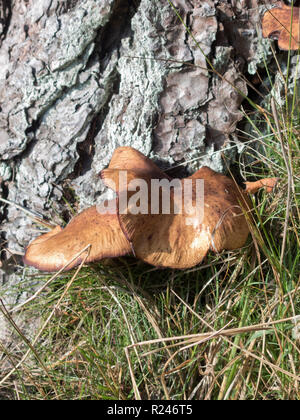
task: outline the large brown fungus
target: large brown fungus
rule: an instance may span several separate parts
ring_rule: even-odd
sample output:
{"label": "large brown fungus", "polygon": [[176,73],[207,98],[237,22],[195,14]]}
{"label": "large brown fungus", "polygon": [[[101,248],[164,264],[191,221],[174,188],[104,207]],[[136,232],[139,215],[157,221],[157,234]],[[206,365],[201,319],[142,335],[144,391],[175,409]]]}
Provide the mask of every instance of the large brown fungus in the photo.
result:
{"label": "large brown fungus", "polygon": [[[119,182],[123,169],[117,165],[109,165],[108,169],[102,171],[101,176],[108,187],[115,187],[119,197],[119,201],[123,200],[123,212],[119,213],[120,226],[131,244],[136,256],[144,261],[156,266],[178,268],[184,268],[191,267],[201,262],[209,250],[217,252],[239,248],[245,244],[249,231],[248,225],[245,215],[250,209],[250,201],[248,196],[233,180],[206,167],[202,168],[189,178],[178,180],[170,187],[170,179],[151,162],[148,158],[142,167],[138,166],[126,171],[127,184],[120,187]],[[131,191],[130,186],[135,179],[139,185],[142,179],[147,186],[145,190],[146,197],[139,193],[140,200],[148,204],[144,213],[135,214],[136,201],[132,199],[137,191]],[[134,163],[146,158],[136,150],[129,148],[122,148],[118,153],[124,151],[127,155],[127,162],[133,162],[128,167],[133,168]],[[203,212],[196,212],[196,180],[203,180],[204,191],[199,205],[203,205]],[[167,205],[167,213],[163,207],[163,196],[170,199],[170,206]],[[152,182],[154,179],[167,180],[156,185]],[[186,193],[188,186],[187,180],[190,180],[191,194]],[[159,192],[159,198],[154,192],[155,187]],[[152,202],[157,199],[157,206]],[[156,207],[156,214],[152,210]],[[194,215],[190,214],[194,208]]]}
{"label": "large brown fungus", "polygon": [[[251,202],[247,192],[256,191],[259,186],[265,186],[268,182],[247,183],[247,190],[240,188],[233,179],[215,172],[207,167],[203,167],[190,177],[182,180],[173,180],[144,155],[131,147],[121,147],[115,150],[108,168],[101,171],[101,176],[107,186],[116,191],[117,198],[108,203],[117,209],[114,214],[105,213],[95,206],[84,211],[76,217],[63,229],[58,227],[34,240],[26,250],[24,262],[42,270],[55,271],[64,267],[76,254],[90,244],[90,250],[86,262],[133,253],[138,258],[157,267],[188,268],[200,263],[209,251],[218,252],[237,249],[245,245],[249,232],[249,219],[251,212]],[[70,269],[82,262],[83,256],[78,256],[65,269]]]}

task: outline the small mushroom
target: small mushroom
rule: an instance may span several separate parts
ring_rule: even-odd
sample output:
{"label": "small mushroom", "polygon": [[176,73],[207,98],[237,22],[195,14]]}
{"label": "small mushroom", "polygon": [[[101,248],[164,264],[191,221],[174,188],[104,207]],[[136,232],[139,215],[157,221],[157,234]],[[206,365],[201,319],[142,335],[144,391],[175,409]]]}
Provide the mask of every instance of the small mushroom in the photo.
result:
{"label": "small mushroom", "polygon": [[263,186],[271,187],[264,179],[255,183],[248,183],[245,190],[239,187],[233,179],[215,172],[207,167],[202,168],[191,176],[182,180],[173,180],[144,155],[131,147],[122,147],[115,150],[108,168],[103,170],[100,174],[106,185],[117,192],[117,198],[108,203],[117,208],[115,213],[104,213],[94,206],[84,211],[77,216],[63,229],[57,225],[52,231],[37,238],[27,247],[24,262],[41,270],[54,271],[61,269],[68,270],[79,264],[86,255],[78,255],[86,246],[91,245],[86,262],[94,261],[109,257],[116,257],[132,253],[143,261],[158,267],[185,268],[191,267],[201,262],[209,250],[216,252],[224,250],[232,250],[242,247],[245,243],[249,234],[249,226],[248,219],[251,214],[251,201],[248,195]]}
{"label": "small mushroom", "polygon": [[267,193],[271,193],[276,185],[278,181],[278,178],[265,178],[260,180],[252,182],[245,182],[246,188],[246,192],[253,194],[255,194],[259,189],[264,188]]}
{"label": "small mushroom", "polygon": [[300,7],[294,7],[288,6],[282,2],[281,2],[280,6],[271,9],[266,12],[263,17],[262,22],[262,31],[263,37],[268,38],[278,39],[278,45],[280,49],[285,50],[297,50],[300,45],[300,36],[299,27]]}

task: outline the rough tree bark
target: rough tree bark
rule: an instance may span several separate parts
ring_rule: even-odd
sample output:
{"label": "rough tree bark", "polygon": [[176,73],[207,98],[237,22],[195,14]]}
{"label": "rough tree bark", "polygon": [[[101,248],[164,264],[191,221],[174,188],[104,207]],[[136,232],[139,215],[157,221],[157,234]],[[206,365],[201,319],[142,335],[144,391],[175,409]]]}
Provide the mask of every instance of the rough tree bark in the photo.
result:
{"label": "rough tree bark", "polygon": [[[247,94],[247,87],[243,75],[254,75],[258,66],[263,66],[263,59],[271,56],[269,42],[261,38],[260,23],[262,13],[276,1],[250,0],[230,1],[208,0],[172,0],[181,20],[168,0],[2,0],[0,8],[0,171],[2,196],[31,210],[60,222],[55,215],[63,209],[62,197],[70,186],[75,192],[81,209],[94,203],[103,191],[97,174],[109,161],[114,149],[121,145],[130,145],[159,160],[162,166],[175,165],[187,161],[186,170],[196,169],[205,164],[219,171],[223,170],[219,149],[238,141],[235,135],[236,126],[242,115],[239,108],[243,98],[232,86]],[[25,245],[38,233],[30,218],[16,207],[0,204],[1,214],[3,249],[22,252]],[[18,277],[2,270],[2,281],[17,281]],[[233,148],[228,149],[228,158],[234,158]],[[211,71],[211,63],[220,75]],[[17,299],[13,296],[10,303]]]}

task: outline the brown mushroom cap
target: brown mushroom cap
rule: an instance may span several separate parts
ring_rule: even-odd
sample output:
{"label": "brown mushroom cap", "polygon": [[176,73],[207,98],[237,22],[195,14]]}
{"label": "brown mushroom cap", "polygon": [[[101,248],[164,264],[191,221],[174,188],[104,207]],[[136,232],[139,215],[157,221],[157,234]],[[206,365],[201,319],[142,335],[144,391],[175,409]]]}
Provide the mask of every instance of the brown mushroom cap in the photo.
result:
{"label": "brown mushroom cap", "polygon": [[[104,258],[121,256],[131,252],[131,248],[122,231],[116,214],[100,214],[95,206],[87,209],[71,220],[69,224],[63,229],[59,225],[51,231],[39,237],[30,243],[26,250],[24,258],[25,263],[44,271],[56,271],[61,269],[86,247],[90,244],[89,253],[85,261],[88,262],[100,260]],[[86,256],[88,252],[83,252],[64,269],[67,270],[79,265]]]}
{"label": "brown mushroom cap", "polygon": [[[136,256],[146,262],[156,266],[178,268],[188,268],[200,263],[210,249],[216,252],[241,248],[245,243],[249,233],[249,227],[244,213],[250,209],[250,201],[246,193],[236,185],[233,180],[206,167],[202,168],[191,177],[193,184],[193,193],[187,206],[181,214],[177,214],[174,210],[182,198],[175,194],[174,189],[170,191],[171,203],[171,214],[162,214],[161,199],[164,187],[160,188],[160,197],[159,214],[151,214],[151,179],[170,179],[151,162],[151,169],[150,165],[138,166],[128,165],[126,170],[127,186],[133,179],[143,179],[148,185],[147,197],[143,197],[148,201],[148,214],[132,214],[130,200],[136,192],[124,191],[119,184],[120,172],[124,170],[116,159],[108,169],[102,171],[101,175],[106,185],[116,190],[120,200],[127,195],[127,214],[119,213],[120,225],[126,237],[131,243]],[[197,179],[204,179],[204,215],[203,220],[199,220],[199,215],[190,216],[188,211],[191,206],[195,206],[195,185]],[[128,147],[126,151],[128,162],[131,162],[130,154],[136,155],[137,151]],[[184,190],[184,180],[181,180],[182,190]]]}
{"label": "brown mushroom cap", "polygon": [[282,2],[280,6],[271,9],[266,12],[263,17],[262,22],[262,29],[263,37],[267,38],[270,37],[278,39],[278,45],[280,49],[285,50],[297,50],[300,45],[299,20],[300,12],[300,8],[296,7],[287,6]]}
{"label": "brown mushroom cap", "polygon": [[264,188],[267,193],[271,193],[275,187],[278,182],[279,178],[265,178],[260,180],[251,182],[245,182],[246,187],[245,191],[249,193],[255,194],[259,189]]}
{"label": "brown mushroom cap", "polygon": [[[242,190],[233,180],[206,167],[202,168],[190,177],[183,180],[172,180],[149,159],[135,149],[128,147],[117,148],[107,169],[102,171],[101,175],[106,185],[117,191],[117,198],[107,203],[116,206],[117,213],[100,213],[100,208],[92,207],[79,214],[63,229],[59,226],[34,240],[28,247],[24,259],[25,263],[45,271],[69,270],[84,261],[89,262],[109,257],[116,257],[134,252],[137,257],[154,266],[177,268],[188,268],[200,263],[210,249],[215,252],[240,248],[245,244],[249,233],[248,217],[250,217],[251,202],[247,193],[253,193],[262,187],[271,192],[278,178],[264,179],[254,182],[246,183],[246,190]],[[190,210],[196,206],[196,185],[198,180],[204,180],[203,198],[203,214],[191,214]],[[156,188],[158,192],[156,214],[151,210],[155,200],[153,179],[161,182]],[[170,211],[163,214],[163,194],[170,195]],[[142,202],[147,204],[145,214],[135,211]],[[192,185],[190,196],[183,196],[187,191],[186,180]],[[144,181],[145,190],[137,187]],[[128,188],[132,181],[137,183],[133,188]],[[120,184],[125,173],[127,180]],[[81,252],[90,245],[88,252]],[[175,185],[181,189],[179,195]],[[176,212],[181,206],[182,212]],[[174,186],[169,188],[172,181]]]}
{"label": "brown mushroom cap", "polygon": [[164,172],[151,160],[143,154],[134,148],[127,146],[116,148],[113,154],[110,162],[108,168],[112,170],[113,169],[130,170],[137,170],[143,173],[148,174],[149,177],[155,179],[155,178],[160,179],[164,178],[171,179],[168,175]]}

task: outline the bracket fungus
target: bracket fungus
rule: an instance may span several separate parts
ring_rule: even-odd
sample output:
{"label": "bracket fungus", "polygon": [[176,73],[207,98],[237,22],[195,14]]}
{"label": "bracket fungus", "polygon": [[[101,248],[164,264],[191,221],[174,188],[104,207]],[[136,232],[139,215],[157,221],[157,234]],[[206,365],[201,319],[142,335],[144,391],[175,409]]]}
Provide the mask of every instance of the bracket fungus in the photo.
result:
{"label": "bracket fungus", "polygon": [[280,5],[267,11],[264,15],[262,21],[262,31],[263,37],[268,38],[278,39],[278,45],[280,49],[285,50],[297,50],[300,45],[300,33],[299,29],[300,19],[300,7],[295,7],[289,6],[281,2]]}
{"label": "bracket fungus", "polygon": [[248,194],[267,184],[264,180],[254,183],[247,183],[247,189],[240,188],[233,179],[215,172],[207,167],[203,167],[190,177],[183,179],[172,179],[155,165],[150,159],[131,147],[121,147],[115,150],[108,168],[101,171],[100,175],[106,185],[118,193],[116,198],[105,203],[104,211],[97,206],[91,207],[77,216],[63,229],[57,225],[52,231],[35,239],[27,248],[24,258],[24,262],[41,270],[54,271],[61,269],[68,270],[79,264],[83,259],[82,255],[75,257],[81,250],[90,245],[89,253],[86,262],[94,261],[109,257],[114,257],[131,254],[144,261],[157,267],[188,268],[200,263],[209,251],[218,252],[237,249],[244,245],[249,234],[249,218],[251,214],[251,201]]}

